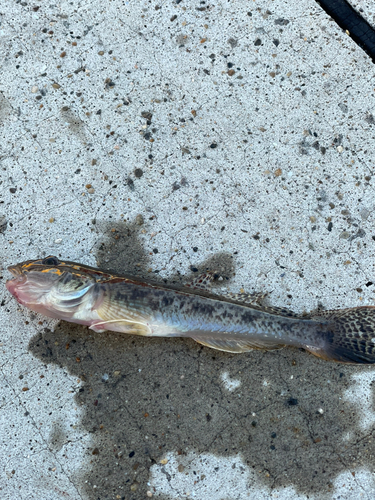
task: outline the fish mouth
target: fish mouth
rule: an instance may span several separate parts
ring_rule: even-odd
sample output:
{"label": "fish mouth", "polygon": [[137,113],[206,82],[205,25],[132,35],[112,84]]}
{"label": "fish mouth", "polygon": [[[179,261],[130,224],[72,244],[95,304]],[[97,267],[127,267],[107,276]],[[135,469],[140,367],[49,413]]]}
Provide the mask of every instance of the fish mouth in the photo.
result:
{"label": "fish mouth", "polygon": [[17,284],[17,285],[26,282],[26,276],[19,265],[12,265],[14,266],[9,266],[8,269],[11,273],[13,275],[13,279],[7,280],[6,285],[9,291],[10,287],[14,288],[13,287]]}
{"label": "fish mouth", "polygon": [[8,266],[9,273],[10,271],[13,276],[13,278],[6,281],[6,287],[9,292],[15,297],[17,301],[21,304],[27,305],[24,298],[23,288],[27,281],[27,276],[23,271],[21,266],[18,265]]}
{"label": "fish mouth", "polygon": [[14,277],[17,277],[23,274],[22,270],[19,265],[8,266],[8,271],[10,271]]}

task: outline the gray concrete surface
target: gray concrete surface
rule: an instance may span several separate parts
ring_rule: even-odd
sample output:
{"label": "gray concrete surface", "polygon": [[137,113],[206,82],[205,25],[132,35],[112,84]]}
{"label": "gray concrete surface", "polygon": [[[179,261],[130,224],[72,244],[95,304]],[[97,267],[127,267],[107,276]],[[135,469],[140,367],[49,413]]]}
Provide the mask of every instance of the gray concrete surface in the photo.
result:
{"label": "gray concrete surface", "polygon": [[327,363],[296,349],[233,355],[213,351],[182,339],[148,339],[92,332],[83,327],[41,318],[22,308],[6,293],[7,265],[49,254],[162,280],[184,280],[205,268],[217,269],[223,278],[220,287],[272,292],[269,301],[301,311],[318,307],[333,308],[374,304],[374,165],[375,105],[374,64],[321,10],[315,1],[139,1],[30,3],[4,1],[0,7],[0,209],[1,221],[0,354],[1,441],[0,498],[6,500],[184,499],[373,499],[375,462],[373,382],[374,368]]}

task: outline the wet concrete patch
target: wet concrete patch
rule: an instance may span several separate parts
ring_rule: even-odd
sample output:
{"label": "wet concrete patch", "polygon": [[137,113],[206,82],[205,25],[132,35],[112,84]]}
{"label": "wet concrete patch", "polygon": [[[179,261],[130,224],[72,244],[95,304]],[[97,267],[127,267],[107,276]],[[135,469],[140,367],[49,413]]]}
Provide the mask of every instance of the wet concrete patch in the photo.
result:
{"label": "wet concrete patch", "polygon": [[[232,458],[239,453],[246,467],[254,471],[257,482],[269,490],[291,487],[299,494],[318,494],[320,498],[331,497],[335,480],[341,473],[363,467],[372,470],[375,466],[373,427],[362,428],[361,414],[356,404],[345,396],[358,374],[371,372],[371,367],[352,367],[322,361],[304,352],[293,349],[270,352],[255,351],[247,354],[233,355],[202,347],[190,340],[176,339],[150,339],[108,332],[96,333],[83,327],[62,322],[53,331],[46,329],[30,341],[29,351],[44,363],[53,363],[63,367],[83,382],[75,396],[76,404],[85,412],[81,424],[85,434],[90,436],[92,444],[87,448],[82,470],[73,480],[93,500],[109,498],[143,499],[149,489],[150,469],[172,451],[188,458],[191,453]],[[109,231],[98,249],[98,262],[105,260],[112,269],[147,274],[143,266],[148,259],[137,236],[136,225],[117,225],[117,232]],[[230,393],[221,382],[223,375],[240,381],[241,386]],[[59,446],[61,437],[57,428],[52,437],[53,446]]]}
{"label": "wet concrete patch", "polygon": [[[139,213],[133,222],[115,221],[117,222],[97,221],[98,233],[103,236],[96,246],[96,256],[97,264],[100,268],[113,271],[119,274],[126,273],[154,281],[165,282],[158,272],[149,272],[152,259],[151,253],[158,253],[158,248],[148,254],[145,250],[141,239],[144,221],[144,217]],[[213,284],[222,286],[227,284],[234,277],[234,270],[233,255],[227,252],[213,254],[202,262],[193,261],[189,269],[182,270],[176,269],[173,275],[167,278],[169,283],[189,283],[201,273],[209,270],[217,272],[222,279]],[[138,222],[142,217],[142,225]],[[193,251],[199,250],[194,247]]]}
{"label": "wet concrete patch", "polygon": [[[85,328],[64,323],[59,325],[54,332],[46,330],[30,342],[29,350],[44,363],[57,363],[84,382],[75,397],[77,404],[86,412],[81,425],[92,438],[93,446],[87,452],[88,473],[74,479],[84,487],[90,499],[111,498],[114,493],[124,498],[145,498],[150,467],[160,462],[169,450],[184,455],[192,451],[212,454],[223,457],[241,453],[247,466],[255,470],[260,481],[269,488],[293,486],[299,493],[330,494],[335,477],[344,471],[363,466],[372,470],[375,464],[372,436],[373,429],[362,430],[356,405],[347,401],[344,394],[352,383],[351,376],[369,368],[346,367],[317,360],[305,353],[288,350],[267,353],[257,352],[235,356],[200,347],[194,341],[178,339],[149,339],[105,333],[92,333]],[[241,388],[229,393],[221,384],[222,371],[228,372],[241,381]],[[133,484],[138,488],[129,496]]]}

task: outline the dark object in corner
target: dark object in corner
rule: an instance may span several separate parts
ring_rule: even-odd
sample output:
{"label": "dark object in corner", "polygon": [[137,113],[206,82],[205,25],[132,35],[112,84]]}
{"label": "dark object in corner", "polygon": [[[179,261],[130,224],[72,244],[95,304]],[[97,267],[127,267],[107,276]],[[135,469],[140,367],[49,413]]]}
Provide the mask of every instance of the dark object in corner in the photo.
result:
{"label": "dark object in corner", "polygon": [[332,17],[335,21],[343,30],[348,31],[350,36],[356,44],[360,46],[371,58],[375,64],[375,29],[345,0],[317,0],[317,1],[327,14]]}

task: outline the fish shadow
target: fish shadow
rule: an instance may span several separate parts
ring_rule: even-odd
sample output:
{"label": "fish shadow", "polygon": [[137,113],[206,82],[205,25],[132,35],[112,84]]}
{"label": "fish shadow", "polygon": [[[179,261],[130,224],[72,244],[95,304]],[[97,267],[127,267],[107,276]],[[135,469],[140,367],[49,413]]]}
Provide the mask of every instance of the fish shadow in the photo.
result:
{"label": "fish shadow", "polygon": [[[373,470],[375,462],[371,437],[374,428],[363,430],[360,425],[361,416],[356,406],[345,398],[345,392],[353,385],[352,375],[368,371],[369,367],[345,366],[320,360],[307,353],[292,349],[265,352],[255,351],[239,355],[224,353],[203,347],[189,339],[165,339],[137,337],[110,332],[97,333],[77,325],[60,322],[52,333],[48,328],[30,341],[29,351],[44,363],[59,365],[83,382],[74,399],[83,411],[81,429],[91,437],[85,466],[72,479],[90,500],[108,498],[145,499],[151,468],[170,452],[186,455],[192,450],[199,454],[213,454],[221,458],[240,454],[244,463],[256,473],[260,484],[271,489],[293,487],[298,494],[319,494],[320,498],[331,497],[335,478],[355,465]],[[105,226],[105,234],[97,249],[97,261],[101,267],[146,277],[149,259],[138,237],[139,225],[119,223]],[[229,254],[219,254],[195,267],[188,279],[208,268],[230,278],[234,273],[233,260]],[[222,381],[223,373],[241,382],[240,387],[230,393]],[[182,281],[183,277],[177,272],[170,281]],[[162,281],[160,277],[152,275],[152,279]]]}

